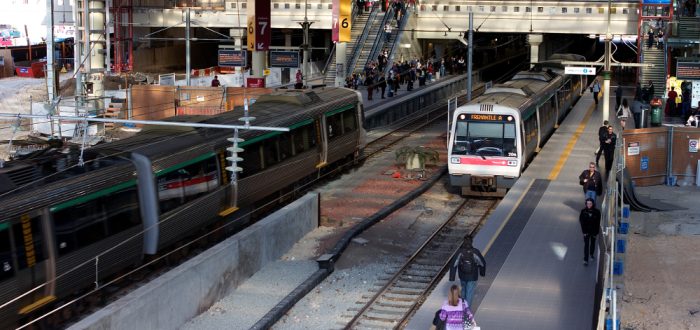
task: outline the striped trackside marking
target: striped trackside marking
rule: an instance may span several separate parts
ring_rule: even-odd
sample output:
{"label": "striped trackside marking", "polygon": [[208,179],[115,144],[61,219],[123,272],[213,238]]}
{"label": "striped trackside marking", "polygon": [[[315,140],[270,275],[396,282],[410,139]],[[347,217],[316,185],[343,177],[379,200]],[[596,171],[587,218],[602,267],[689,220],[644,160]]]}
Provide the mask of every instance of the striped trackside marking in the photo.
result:
{"label": "striped trackside marking", "polygon": [[569,156],[582,132],[591,116],[594,108],[595,108],[595,103],[591,105],[591,106],[578,127],[576,131],[573,135],[561,156],[552,171],[548,177],[549,180],[556,180],[560,172]]}
{"label": "striped trackside marking", "polygon": [[531,187],[535,181],[534,177],[525,189],[516,203],[515,203],[510,212],[504,220],[503,222],[484,249],[482,253],[483,255],[487,255],[486,254],[498,236],[517,208],[523,199],[527,194]]}

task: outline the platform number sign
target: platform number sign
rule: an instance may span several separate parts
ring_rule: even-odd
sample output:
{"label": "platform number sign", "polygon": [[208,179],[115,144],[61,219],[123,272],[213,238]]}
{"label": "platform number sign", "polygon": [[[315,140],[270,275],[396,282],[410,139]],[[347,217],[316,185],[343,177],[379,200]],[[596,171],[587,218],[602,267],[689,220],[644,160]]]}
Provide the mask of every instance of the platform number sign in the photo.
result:
{"label": "platform number sign", "polygon": [[247,33],[247,45],[249,51],[269,51],[271,30],[270,21],[270,1],[264,0],[249,1],[247,10],[248,14],[248,18],[246,27]]}
{"label": "platform number sign", "polygon": [[649,166],[649,158],[647,157],[642,157],[641,160],[641,170],[648,170]]}
{"label": "platform number sign", "polygon": [[333,7],[332,18],[332,41],[346,42],[351,41],[351,19],[352,5],[351,0],[333,0],[332,9]]}

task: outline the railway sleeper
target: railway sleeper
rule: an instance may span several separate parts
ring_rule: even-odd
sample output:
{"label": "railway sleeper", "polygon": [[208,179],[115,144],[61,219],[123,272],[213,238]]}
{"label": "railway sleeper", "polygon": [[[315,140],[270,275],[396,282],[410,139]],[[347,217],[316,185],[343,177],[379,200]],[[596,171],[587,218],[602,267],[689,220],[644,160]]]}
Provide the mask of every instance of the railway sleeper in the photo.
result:
{"label": "railway sleeper", "polygon": [[395,310],[389,310],[373,308],[370,308],[367,312],[367,314],[381,314],[397,316],[402,316],[405,314],[406,310],[399,311]]}
{"label": "railway sleeper", "polygon": [[386,295],[382,295],[382,298],[389,301],[400,302],[408,302],[412,303],[415,302],[416,299],[412,297],[400,297],[389,296],[385,294]]}

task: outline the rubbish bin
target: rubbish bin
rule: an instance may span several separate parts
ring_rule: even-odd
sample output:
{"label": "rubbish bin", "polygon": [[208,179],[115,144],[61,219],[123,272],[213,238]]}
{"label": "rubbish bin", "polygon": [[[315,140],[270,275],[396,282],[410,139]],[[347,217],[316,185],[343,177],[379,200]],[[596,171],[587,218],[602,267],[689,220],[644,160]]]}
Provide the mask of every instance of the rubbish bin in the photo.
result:
{"label": "rubbish bin", "polygon": [[648,126],[648,121],[649,111],[651,111],[647,108],[642,108],[640,116],[640,123],[638,123],[639,128],[647,128]]}
{"label": "rubbish bin", "polygon": [[651,104],[651,126],[660,126],[661,124],[661,107],[663,107],[659,104]]}

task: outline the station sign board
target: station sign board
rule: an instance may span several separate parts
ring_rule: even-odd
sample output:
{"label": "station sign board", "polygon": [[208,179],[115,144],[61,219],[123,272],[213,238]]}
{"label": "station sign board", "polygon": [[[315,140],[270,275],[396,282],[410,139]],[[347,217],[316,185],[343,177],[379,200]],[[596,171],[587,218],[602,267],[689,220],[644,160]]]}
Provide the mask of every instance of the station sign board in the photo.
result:
{"label": "station sign board", "polygon": [[300,68],[299,61],[299,51],[270,51],[270,67],[287,68]]}
{"label": "station sign board", "polygon": [[596,68],[592,67],[565,67],[565,74],[586,75],[596,75]]}
{"label": "station sign board", "polygon": [[219,50],[218,55],[218,66],[239,67],[245,67],[247,63],[246,58],[247,52],[239,50]]}
{"label": "station sign board", "polygon": [[700,63],[694,62],[677,62],[677,69],[676,78],[679,80],[700,80]]}
{"label": "station sign board", "polygon": [[270,35],[271,33],[271,23],[270,19],[271,15],[270,2],[269,0],[256,0],[248,2],[247,13],[248,13],[247,28],[247,40],[248,50],[253,51],[268,51],[271,41]]}
{"label": "station sign board", "polygon": [[351,41],[351,20],[352,4],[351,0],[333,0],[332,7],[332,41],[346,42]]}

